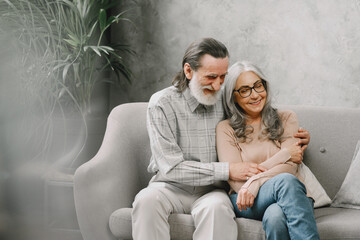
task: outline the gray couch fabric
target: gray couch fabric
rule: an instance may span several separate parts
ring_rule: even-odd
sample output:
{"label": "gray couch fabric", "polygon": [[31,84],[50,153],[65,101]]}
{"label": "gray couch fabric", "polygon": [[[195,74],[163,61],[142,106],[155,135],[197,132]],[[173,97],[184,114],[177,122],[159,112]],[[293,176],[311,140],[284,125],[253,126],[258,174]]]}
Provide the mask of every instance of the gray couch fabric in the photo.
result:
{"label": "gray couch fabric", "polygon": [[[360,220],[360,211],[356,210],[348,209],[326,207],[324,208],[315,209],[315,216],[320,236],[322,240],[335,240],[356,239],[360,239],[360,230],[359,226]],[[120,239],[131,239],[131,208],[123,208],[115,211],[110,217],[110,229],[115,236]],[[191,240],[194,229],[193,221],[191,215],[183,214],[172,214],[169,220],[171,228],[171,237],[175,240],[183,240],[187,239]],[[265,232],[263,231],[261,222],[253,220],[237,218],[237,222],[239,233],[238,239],[259,240],[265,240]]]}
{"label": "gray couch fabric", "polygon": [[[131,239],[131,205],[135,196],[142,188],[146,187],[151,176],[146,170],[151,155],[146,128],[146,111],[147,103],[132,103],[121,105],[113,109],[108,119],[108,124],[103,143],[95,157],[78,168],[75,174],[74,185],[75,204],[80,228],[84,240],[90,240]],[[350,165],[357,141],[360,139],[360,129],[358,125],[360,121],[360,109],[301,106],[280,106],[280,108],[294,110],[298,116],[300,125],[311,132],[311,143],[305,153],[304,162],[313,172],[330,197],[333,198],[341,186]],[[321,239],[360,239],[360,210],[351,209],[323,207],[315,210],[315,215]],[[184,214],[172,214],[169,219],[172,239],[190,239],[194,228],[191,216]],[[238,218],[237,221],[239,234],[238,239],[266,239],[260,221]]]}

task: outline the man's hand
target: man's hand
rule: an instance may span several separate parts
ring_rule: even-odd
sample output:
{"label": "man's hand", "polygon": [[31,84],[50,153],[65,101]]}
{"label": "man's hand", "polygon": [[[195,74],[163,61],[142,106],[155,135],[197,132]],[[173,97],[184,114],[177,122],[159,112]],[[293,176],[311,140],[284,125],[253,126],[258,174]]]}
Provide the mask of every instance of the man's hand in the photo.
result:
{"label": "man's hand", "polygon": [[239,163],[230,163],[229,168],[229,178],[230,180],[241,181],[246,181],[251,177],[259,173],[266,171],[267,169],[259,164],[247,162],[241,162]]}
{"label": "man's hand", "polygon": [[290,162],[291,161],[297,164],[301,164],[303,159],[303,152],[301,148],[298,144],[299,143],[294,143],[296,144],[286,147],[288,150],[291,156]]}
{"label": "man's hand", "polygon": [[304,152],[306,148],[307,148],[310,141],[310,135],[308,131],[302,128],[299,128],[298,133],[296,133],[295,132],[294,137],[299,138],[301,139],[297,142],[298,147],[299,146],[301,146],[301,150]]}
{"label": "man's hand", "polygon": [[252,193],[249,192],[247,188],[241,188],[238,193],[237,200],[237,206],[240,211],[244,210],[248,210],[246,209],[249,208],[253,206],[254,200],[255,199]]}

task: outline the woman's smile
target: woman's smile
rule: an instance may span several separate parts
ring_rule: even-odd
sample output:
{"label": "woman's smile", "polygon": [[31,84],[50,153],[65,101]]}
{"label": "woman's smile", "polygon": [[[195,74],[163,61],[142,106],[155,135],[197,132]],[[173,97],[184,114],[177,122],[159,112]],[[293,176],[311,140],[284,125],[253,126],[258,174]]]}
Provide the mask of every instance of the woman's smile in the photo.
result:
{"label": "woman's smile", "polygon": [[255,102],[250,103],[248,104],[255,105],[259,105],[261,103],[262,99],[259,100]]}

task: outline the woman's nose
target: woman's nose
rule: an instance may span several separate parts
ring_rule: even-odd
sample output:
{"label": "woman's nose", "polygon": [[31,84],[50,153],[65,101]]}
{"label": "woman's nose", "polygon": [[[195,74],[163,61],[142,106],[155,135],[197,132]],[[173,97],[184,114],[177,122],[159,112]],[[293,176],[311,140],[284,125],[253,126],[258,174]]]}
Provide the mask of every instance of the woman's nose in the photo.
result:
{"label": "woman's nose", "polygon": [[255,99],[258,98],[259,94],[253,89],[252,90],[250,97]]}

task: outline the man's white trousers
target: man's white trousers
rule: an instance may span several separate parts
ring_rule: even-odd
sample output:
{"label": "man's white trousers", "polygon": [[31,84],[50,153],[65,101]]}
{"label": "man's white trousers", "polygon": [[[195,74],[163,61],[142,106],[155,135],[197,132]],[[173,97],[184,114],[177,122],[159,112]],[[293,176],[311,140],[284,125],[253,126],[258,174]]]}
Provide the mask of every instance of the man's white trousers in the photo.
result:
{"label": "man's white trousers", "polygon": [[232,204],[225,190],[208,187],[205,191],[202,187],[200,193],[195,186],[193,191],[185,190],[171,184],[163,182],[151,182],[148,187],[140,191],[137,195],[133,204],[132,221],[132,234],[134,240],[170,240],[170,227],[168,221],[170,214],[177,213],[191,214],[193,218],[195,226],[195,231],[193,235],[193,239],[209,240],[213,239],[224,240],[237,240],[237,225],[235,221],[235,216]]}

